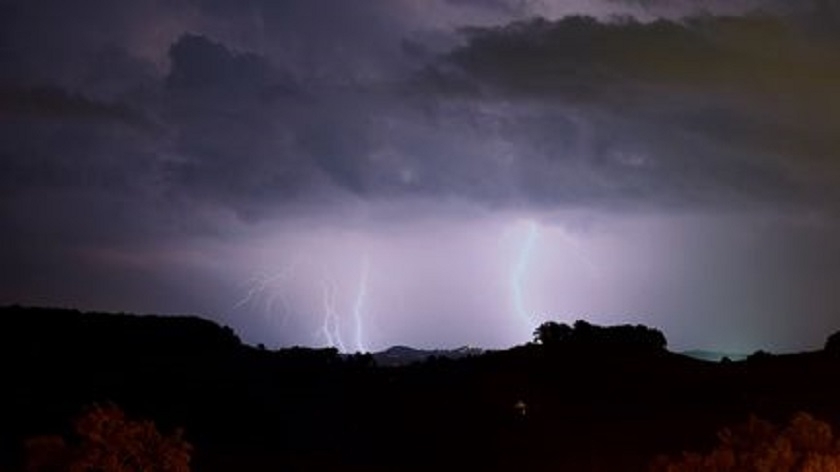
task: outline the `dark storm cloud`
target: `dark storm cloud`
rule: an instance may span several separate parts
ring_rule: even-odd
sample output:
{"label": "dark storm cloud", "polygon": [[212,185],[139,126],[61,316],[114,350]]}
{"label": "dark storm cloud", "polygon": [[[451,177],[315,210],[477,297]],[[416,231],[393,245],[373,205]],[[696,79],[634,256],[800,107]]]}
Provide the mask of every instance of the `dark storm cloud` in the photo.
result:
{"label": "dark storm cloud", "polygon": [[533,8],[533,2],[528,0],[445,0],[445,2],[454,5],[466,5],[495,10],[514,16],[519,16],[528,12]]}
{"label": "dark storm cloud", "polygon": [[[467,29],[467,43],[447,56],[441,65],[429,72],[437,85],[451,75],[456,83],[469,83],[475,100],[551,101],[576,112],[590,135],[570,139],[586,139],[582,170],[590,174],[592,197],[688,202],[726,204],[742,199],[778,203],[823,201],[837,180],[836,152],[840,115],[837,100],[840,69],[832,58],[840,51],[840,37],[809,31],[809,18],[755,14],[737,17],[701,16],[678,21],[664,20],[643,23],[630,19],[603,21],[588,17],[569,17],[556,21],[536,20],[492,28]],[[558,139],[543,148],[544,159],[567,160],[570,150],[562,145],[568,126],[556,128]],[[467,89],[463,85],[441,89],[444,95]],[[535,128],[555,126],[548,120],[534,123]],[[542,187],[540,181],[522,183]],[[600,192],[598,182],[606,184]]]}
{"label": "dark storm cloud", "polygon": [[133,109],[125,104],[104,102],[90,99],[78,94],[70,94],[63,90],[55,88],[0,88],[0,116],[4,116],[8,119],[20,116],[28,116],[61,119],[99,120],[120,122],[127,125],[142,128],[152,128],[152,123],[140,112]]}
{"label": "dark storm cloud", "polygon": [[[818,18],[825,25],[826,15],[836,17],[840,5],[834,0],[802,0],[794,2],[783,0],[605,0],[611,6],[629,8],[630,13],[654,19],[664,17],[675,19],[702,14],[724,16],[741,16],[747,14],[761,13],[788,16],[810,17],[811,21]],[[626,15],[627,11],[619,13]]]}
{"label": "dark storm cloud", "polygon": [[[151,69],[143,62],[147,55],[141,48],[157,31],[166,30],[167,16],[177,17],[172,10],[159,9],[154,1],[137,1],[124,4],[97,0],[84,0],[70,4],[53,0],[7,1],[0,5],[0,58],[4,66],[0,72],[0,81],[7,83],[23,83],[41,86],[53,86],[91,92],[105,85],[102,79],[107,78],[113,81],[116,76],[134,83],[145,80]],[[156,25],[149,29],[149,23]]]}
{"label": "dark storm cloud", "polygon": [[[680,20],[641,21],[574,17],[467,28],[460,46],[435,59],[445,41],[414,33],[428,21],[405,16],[419,11],[409,2],[367,2],[353,6],[328,2],[213,1],[136,4],[124,9],[83,1],[69,22],[59,21],[60,4],[13,7],[2,35],[4,70],[0,112],[13,116],[3,148],[8,179],[59,183],[84,189],[92,181],[105,183],[143,206],[162,198],[190,216],[196,207],[226,208],[251,221],[292,210],[295,205],[354,200],[461,198],[493,207],[508,206],[632,208],[725,208],[741,205],[799,206],[833,201],[838,173],[834,160],[839,123],[836,85],[840,70],[831,59],[840,48],[837,34],[815,27],[813,14],[754,14],[724,17],[711,14]],[[512,16],[540,8],[540,2],[466,1],[443,0],[427,5],[432,19],[448,8],[500,11]]]}
{"label": "dark storm cloud", "polygon": [[[686,307],[698,319],[720,308],[714,333],[725,330],[730,297],[755,312],[783,305],[786,267],[799,268],[793,300],[809,299],[823,317],[837,265],[830,243],[836,224],[804,230],[813,240],[782,230],[772,244],[763,243],[764,230],[724,250],[707,242],[750,225],[737,210],[818,210],[837,205],[838,83],[836,15],[763,2],[645,2],[644,6],[602,1],[412,0],[260,0],[0,1],[0,259],[0,302],[65,304],[119,310],[230,313],[256,269],[270,273],[301,255],[310,258],[310,270],[294,280],[302,289],[296,328],[262,340],[312,343],[312,310],[320,310],[321,265],[345,277],[345,290],[356,286],[359,257],[371,251],[371,306],[401,290],[377,291],[375,281],[389,279],[409,293],[402,322],[383,318],[382,340],[423,327],[423,311],[453,315],[452,340],[477,327],[496,329],[481,316],[491,311],[498,321],[508,317],[506,272],[517,253],[517,218],[545,219],[544,250],[558,250],[544,277],[550,292],[566,282],[577,288],[564,310],[590,310],[592,299],[615,298],[597,310],[635,310],[665,318]],[[575,232],[557,240],[553,217],[566,211],[584,211],[593,218],[661,218],[669,222],[625,232],[620,223],[605,243],[598,230]],[[616,275],[596,297],[569,262],[589,256],[572,244],[577,238],[584,248],[591,237],[593,263]],[[790,247],[795,248],[767,273],[783,274],[764,284],[749,259],[761,259]],[[720,271],[754,281],[752,292],[782,294],[767,298],[737,293],[738,280],[718,277]],[[679,217],[733,210],[732,217],[685,224]],[[254,333],[261,322],[250,313],[235,326]],[[725,259],[726,264],[698,275],[693,266]],[[666,305],[654,300],[650,287],[666,287]],[[749,11],[756,6],[767,13],[723,17],[716,13]],[[646,22],[609,17],[639,10]],[[481,303],[448,304],[462,294]],[[572,10],[599,16],[560,18]],[[389,315],[405,308],[385,300]],[[626,296],[645,301],[625,309]],[[700,9],[708,13],[688,19],[677,18]],[[547,19],[510,23],[537,14]],[[645,276],[651,262],[662,270]],[[822,260],[826,268],[806,274]]]}
{"label": "dark storm cloud", "polygon": [[568,17],[557,21],[537,20],[513,23],[502,27],[465,29],[468,44],[450,54],[450,60],[487,84],[505,91],[526,95],[558,95],[582,101],[607,100],[621,104],[633,102],[634,97],[625,92],[647,90],[649,94],[663,92],[741,92],[749,98],[759,94],[763,98],[780,91],[797,91],[797,96],[806,97],[817,86],[816,96],[824,96],[824,90],[832,90],[839,66],[827,59],[836,53],[838,36],[810,35],[806,25],[787,18],[758,14],[739,17],[699,16],[678,21],[664,20],[641,22],[628,18],[605,21],[590,17]]}
{"label": "dark storm cloud", "polygon": [[289,74],[257,54],[235,52],[202,36],[184,35],[172,46],[169,53],[171,66],[165,81],[163,113],[174,135],[170,151],[172,158],[163,165],[166,181],[175,193],[195,193],[196,198],[209,199],[218,204],[246,197],[256,201],[266,198],[280,199],[293,194],[308,183],[310,168],[306,161],[294,155],[284,138],[290,131],[289,116],[293,109],[303,109],[307,100],[305,93]]}
{"label": "dark storm cloud", "polygon": [[185,93],[204,94],[210,92],[219,92],[219,96],[210,96],[205,98],[222,98],[221,93],[232,94],[229,98],[231,103],[249,99],[271,99],[272,93],[283,94],[293,93],[296,88],[291,79],[273,67],[264,58],[252,53],[235,53],[220,44],[198,35],[186,34],[170,47],[169,55],[171,62],[170,72],[166,80],[170,88]]}
{"label": "dark storm cloud", "polygon": [[59,235],[66,241],[104,240],[115,241],[208,230],[202,216],[231,210],[248,219],[286,212],[290,203],[319,199],[334,192],[365,194],[370,186],[366,161],[371,148],[370,118],[388,105],[382,95],[364,91],[368,75],[400,74],[402,55],[399,39],[407,22],[389,2],[367,2],[355,6],[328,2],[136,2],[121,6],[109,2],[85,1],[72,5],[44,0],[36,2],[4,2],[0,33],[0,113],[2,117],[0,156],[4,221],[16,229],[3,235],[8,240],[34,233]]}

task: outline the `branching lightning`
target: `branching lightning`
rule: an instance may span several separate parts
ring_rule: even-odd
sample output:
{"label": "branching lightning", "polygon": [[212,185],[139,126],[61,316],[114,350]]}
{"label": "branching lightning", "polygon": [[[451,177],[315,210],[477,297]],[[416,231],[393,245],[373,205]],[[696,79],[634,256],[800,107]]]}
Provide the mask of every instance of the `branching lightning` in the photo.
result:
{"label": "branching lightning", "polygon": [[[329,346],[337,348],[342,352],[348,352],[347,346],[343,340],[342,327],[347,325],[342,322],[343,317],[337,307],[337,287],[336,283],[325,278],[322,284],[322,296],[323,318],[319,336],[324,339]],[[354,333],[354,348],[356,352],[368,352],[364,334],[364,313],[365,305],[368,294],[368,283],[370,267],[369,259],[366,255],[362,261],[361,270],[352,305],[349,310],[352,314]]]}
{"label": "branching lightning", "polygon": [[[445,286],[447,295],[466,291],[481,282],[486,297],[473,299],[473,293],[465,293],[464,298],[443,298],[431,292],[427,299],[419,300],[419,308],[449,303],[457,309],[477,307],[506,319],[505,325],[519,340],[524,333],[530,334],[542,319],[542,312],[575,305],[578,283],[596,284],[599,273],[591,257],[598,246],[542,216],[530,215],[517,220],[494,220],[491,227],[480,226],[481,234],[471,226],[464,232],[456,232],[452,243],[428,246],[426,241],[419,245],[411,238],[407,247],[396,256],[398,262],[417,262],[419,270],[394,272],[393,252],[377,252],[376,240],[328,240],[320,245],[282,248],[257,261],[268,274],[250,279],[234,305],[234,309],[249,310],[265,319],[263,326],[284,329],[276,333],[287,337],[303,335],[311,345],[334,347],[342,352],[367,352],[380,338],[379,323],[399,323],[420,310],[416,306],[395,307],[407,293],[414,298],[425,285],[434,290],[448,278],[470,273],[471,278],[456,281],[455,285]],[[451,262],[470,259],[464,257],[481,257],[478,264],[452,268]],[[425,255],[428,249],[447,257],[431,261],[418,261],[418,255]],[[436,276],[433,282],[419,287],[402,285],[415,279],[424,281]],[[377,316],[386,313],[396,313],[387,320]],[[395,281],[379,275],[380,270],[388,277],[401,277]],[[501,239],[495,240],[494,235],[501,229]],[[551,275],[551,291],[546,290]],[[581,274],[593,280],[582,280]],[[390,289],[378,294],[385,286]]]}
{"label": "branching lightning", "polygon": [[[314,309],[315,313],[321,312],[321,322],[314,334],[319,344],[335,348],[342,352],[353,350],[360,352],[368,352],[365,322],[369,293],[370,259],[366,254],[362,259],[357,279],[343,281],[334,279],[337,271],[330,267],[320,267],[314,271],[321,274],[320,287],[316,282],[312,284],[303,279],[292,278],[314,273],[310,264],[298,271],[298,264],[290,263],[275,273],[253,277],[247,281],[245,295],[233,305],[233,310],[251,309],[265,317],[272,323],[277,323],[280,319],[280,328],[284,327],[293,313],[291,300],[295,300],[294,306],[304,315]],[[315,296],[314,305],[306,302],[307,294]],[[352,332],[352,346],[345,341]]]}
{"label": "branching lightning", "polygon": [[536,322],[529,312],[524,301],[523,287],[528,269],[531,263],[536,242],[539,236],[539,228],[536,222],[528,221],[524,237],[517,255],[516,262],[511,273],[510,282],[513,308],[517,317],[525,323],[529,330],[536,326]]}
{"label": "branching lightning", "polygon": [[[253,306],[273,323],[277,321],[278,312],[282,313],[280,320],[280,329],[287,324],[291,311],[286,292],[277,288],[285,283],[294,271],[294,264],[290,264],[274,274],[251,277],[247,282],[247,290],[245,295],[233,305],[234,311],[249,306]],[[277,306],[278,299],[281,305],[279,310]]]}

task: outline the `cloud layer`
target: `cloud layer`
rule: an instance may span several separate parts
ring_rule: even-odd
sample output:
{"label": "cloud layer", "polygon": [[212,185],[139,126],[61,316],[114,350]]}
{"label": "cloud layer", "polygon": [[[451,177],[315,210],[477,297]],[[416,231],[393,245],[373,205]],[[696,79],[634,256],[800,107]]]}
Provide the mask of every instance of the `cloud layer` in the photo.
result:
{"label": "cloud layer", "polygon": [[[0,2],[0,220],[0,263],[13,269],[0,274],[0,301],[148,311],[201,311],[225,319],[242,296],[241,281],[261,263],[254,241],[277,240],[277,254],[265,256],[283,266],[298,252],[313,253],[294,322],[275,335],[279,342],[313,342],[324,265],[347,277],[347,291],[365,250],[391,261],[370,264],[397,272],[389,290],[413,294],[380,305],[398,321],[382,321],[381,343],[422,330],[424,343],[433,337],[423,310],[455,316],[459,329],[440,338],[452,343],[496,306],[480,339],[501,344],[510,309],[505,276],[517,251],[496,247],[486,232],[515,232],[522,219],[569,231],[581,249],[618,277],[600,285],[571,280],[561,266],[542,270],[565,285],[614,293],[614,304],[586,305],[588,295],[565,302],[544,293],[533,306],[545,312],[620,310],[621,303],[659,323],[698,326],[711,311],[718,327],[730,313],[745,330],[767,321],[783,322],[797,300],[815,313],[800,325],[831,326],[829,285],[840,273],[836,244],[840,175],[837,153],[840,124],[837,10],[833,2],[780,2],[456,0],[285,1],[249,0],[78,2]],[[690,256],[646,254],[674,261],[674,268],[657,265],[648,282],[653,287],[678,277],[674,296],[627,283],[644,264],[630,256],[649,237]],[[730,294],[712,277],[702,276],[703,261],[736,260],[741,283],[742,291]],[[449,273],[431,263],[416,234],[426,231],[452,241],[443,259],[464,267]],[[746,254],[749,247],[779,275],[765,277]],[[260,320],[245,312],[238,329],[259,333]],[[628,240],[598,244],[599,237],[626,227]],[[717,300],[706,304],[690,295],[691,280]],[[485,280],[469,267],[496,267],[500,280]],[[335,240],[314,246],[309,240],[335,233]],[[497,294],[476,303],[477,293],[493,289]],[[454,283],[465,295],[460,300],[447,290]],[[751,239],[758,228],[778,235]],[[343,247],[355,257],[334,255]],[[476,283],[458,285],[449,276]]]}

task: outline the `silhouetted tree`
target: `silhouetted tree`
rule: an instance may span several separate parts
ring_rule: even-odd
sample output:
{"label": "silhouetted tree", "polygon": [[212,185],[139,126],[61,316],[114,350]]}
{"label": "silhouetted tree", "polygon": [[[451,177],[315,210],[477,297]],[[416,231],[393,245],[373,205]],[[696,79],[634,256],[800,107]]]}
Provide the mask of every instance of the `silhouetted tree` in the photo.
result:
{"label": "silhouetted tree", "polygon": [[651,466],[651,472],[835,472],[840,470],[840,442],[834,438],[830,425],[814,418],[808,414],[799,412],[795,415],[786,427],[778,427],[769,422],[753,417],[743,424],[722,430],[718,435],[719,445],[708,454],[684,453],[678,458],[659,457]]}
{"label": "silhouetted tree", "polygon": [[840,356],[840,331],[832,334],[827,338],[824,348],[826,352],[836,356]]}
{"label": "silhouetted tree", "polygon": [[633,352],[646,351],[653,352],[663,350],[667,345],[667,340],[661,331],[640,325],[597,326],[582,320],[577,320],[572,327],[566,324],[549,321],[542,324],[534,330],[534,341],[551,348],[562,347],[587,350],[592,349],[602,351],[629,351]]}
{"label": "silhouetted tree", "polygon": [[558,323],[553,321],[549,321],[543,323],[535,329],[533,334],[535,342],[549,346],[558,344],[569,340],[573,331],[571,327],[564,323]]}
{"label": "silhouetted tree", "polygon": [[44,436],[31,439],[26,443],[27,457],[26,472],[189,472],[191,445],[181,438],[181,430],[169,435],[162,435],[151,420],[129,420],[122,410],[114,405],[96,406],[90,408],[74,422],[74,436],[68,441],[58,436]]}
{"label": "silhouetted tree", "polygon": [[748,356],[746,360],[751,363],[760,362],[764,362],[772,358],[772,354],[766,351],[762,350],[758,350]]}

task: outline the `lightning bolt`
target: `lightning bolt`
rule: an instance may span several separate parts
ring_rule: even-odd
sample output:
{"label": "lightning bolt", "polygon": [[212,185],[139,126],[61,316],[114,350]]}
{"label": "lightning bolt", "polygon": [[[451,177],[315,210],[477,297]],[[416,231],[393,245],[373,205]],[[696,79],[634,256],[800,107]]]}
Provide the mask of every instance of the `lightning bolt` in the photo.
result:
{"label": "lightning bolt", "polygon": [[270,284],[282,276],[282,273],[278,273],[270,276],[257,276],[253,277],[246,282],[248,288],[245,296],[235,303],[233,307],[234,309],[238,309],[254,302],[258,296],[265,292]]}
{"label": "lightning bolt", "polygon": [[322,299],[324,314],[324,318],[321,329],[321,333],[329,346],[337,348],[341,352],[345,352],[346,348],[341,336],[339,320],[339,315],[335,307],[335,284],[325,280],[322,284]]}
{"label": "lightning bolt", "polygon": [[510,278],[510,283],[512,295],[512,302],[514,311],[517,317],[524,322],[529,330],[533,329],[537,324],[526,308],[523,292],[523,283],[533,255],[535,245],[539,235],[539,228],[536,222],[528,221],[523,239]]}
{"label": "lightning bolt", "polygon": [[[365,338],[365,311],[367,307],[369,292],[370,260],[368,255],[363,256],[354,293],[342,296],[343,289],[351,285],[338,282],[329,276],[336,273],[326,266],[315,271],[321,273],[320,298],[321,323],[314,333],[317,343],[323,343],[342,352],[349,352],[351,348],[344,340],[349,328],[353,330],[353,348],[358,352],[369,352]],[[284,327],[292,313],[287,283],[297,270],[294,260],[281,270],[271,274],[255,276],[247,280],[245,294],[232,306],[236,310],[250,308],[269,319],[273,323],[277,323],[279,313],[283,314],[279,329]],[[318,287],[316,278],[312,287],[317,294]],[[319,312],[316,294],[315,310]]]}
{"label": "lightning bolt", "polygon": [[[322,301],[324,316],[320,330],[320,334],[329,346],[338,348],[342,353],[348,351],[341,335],[341,316],[336,307],[336,287],[335,283],[325,279],[322,283]],[[360,275],[358,284],[351,308],[354,325],[354,335],[355,351],[360,352],[368,352],[364,338],[364,310],[366,299],[368,295],[368,283],[370,268],[369,257],[365,256],[362,261]]]}
{"label": "lightning bolt", "polygon": [[250,305],[256,308],[264,316],[271,319],[272,322],[276,322],[276,315],[278,311],[276,304],[279,299],[281,305],[280,310],[283,314],[280,323],[280,328],[284,327],[287,322],[290,315],[289,303],[286,294],[283,290],[278,289],[290,276],[294,269],[294,264],[289,264],[287,267],[273,274],[257,276],[251,278],[246,282],[247,290],[245,295],[233,305],[233,310],[238,310]]}
{"label": "lightning bolt", "polygon": [[362,263],[360,278],[355,300],[353,307],[353,317],[355,324],[355,342],[357,352],[368,352],[364,340],[363,317],[363,310],[365,301],[367,296],[370,265],[368,256],[365,256]]}

